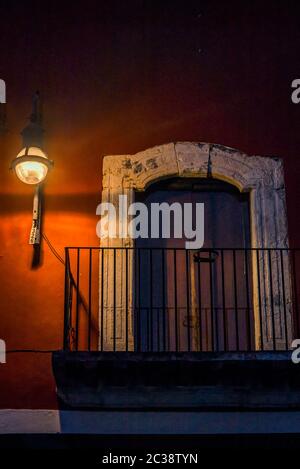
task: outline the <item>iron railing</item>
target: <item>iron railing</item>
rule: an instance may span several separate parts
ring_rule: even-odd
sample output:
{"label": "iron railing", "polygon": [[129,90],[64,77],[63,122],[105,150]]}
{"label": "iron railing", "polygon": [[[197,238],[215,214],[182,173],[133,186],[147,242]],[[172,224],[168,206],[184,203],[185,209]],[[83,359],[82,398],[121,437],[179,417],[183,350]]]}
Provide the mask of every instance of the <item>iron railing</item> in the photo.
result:
{"label": "iron railing", "polygon": [[142,352],[229,351],[289,350],[293,339],[299,337],[298,312],[300,284],[298,272],[300,267],[300,249],[204,249],[197,252],[173,248],[110,248],[72,247],[65,250],[65,286],[64,349],[75,351],[138,351]]}

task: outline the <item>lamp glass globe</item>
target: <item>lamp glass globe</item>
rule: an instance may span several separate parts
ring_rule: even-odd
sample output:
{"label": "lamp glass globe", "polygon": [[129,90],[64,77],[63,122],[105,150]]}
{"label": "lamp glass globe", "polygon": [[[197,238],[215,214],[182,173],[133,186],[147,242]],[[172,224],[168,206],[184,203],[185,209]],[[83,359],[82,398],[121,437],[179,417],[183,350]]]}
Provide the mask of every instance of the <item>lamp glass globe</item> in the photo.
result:
{"label": "lamp glass globe", "polygon": [[[23,182],[27,184],[38,184],[42,182],[46,178],[48,171],[48,166],[39,161],[23,161],[16,164],[15,169],[16,174],[19,179]],[[36,156],[41,157],[47,159],[47,155],[40,148],[36,147],[25,147],[18,153],[17,158],[22,157],[29,156],[27,157]]]}

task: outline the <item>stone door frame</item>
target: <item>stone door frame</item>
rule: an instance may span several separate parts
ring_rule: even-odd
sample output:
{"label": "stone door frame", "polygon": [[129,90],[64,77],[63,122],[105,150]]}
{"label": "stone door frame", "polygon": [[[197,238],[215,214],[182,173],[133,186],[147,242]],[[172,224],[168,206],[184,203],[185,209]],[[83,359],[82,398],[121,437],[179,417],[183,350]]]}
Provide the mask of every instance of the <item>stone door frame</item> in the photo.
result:
{"label": "stone door frame", "polygon": [[[243,192],[250,192],[250,224],[252,248],[288,248],[287,215],[286,209],[283,164],[282,159],[275,157],[249,156],[237,150],[220,145],[206,143],[178,142],[160,145],[132,155],[121,155],[105,156],[103,160],[102,202],[109,202],[118,205],[119,195],[127,195],[128,205],[135,200],[135,191],[145,191],[149,185],[160,180],[175,177],[204,178],[211,177],[229,182]],[[127,344],[129,351],[134,349],[133,325],[134,287],[133,251],[129,251],[128,269],[125,273],[125,254],[117,252],[115,260],[113,251],[103,255],[103,265],[100,269],[100,288],[106,313],[103,319],[103,340],[104,350],[113,350],[113,342],[118,351],[125,350]],[[254,312],[256,349],[260,350],[262,342],[265,350],[274,348],[270,312],[272,308],[276,319],[275,336],[276,348],[281,349],[285,340],[283,323],[282,288],[279,274],[281,261],[277,255],[271,256],[272,274],[270,278],[269,263],[265,253],[251,252],[253,293],[252,301]],[[292,338],[292,293],[289,258],[286,252],[283,257],[283,264],[286,281],[285,286],[286,320],[289,344]],[[131,238],[117,239],[107,239],[101,241],[101,247],[135,247]],[[117,288],[112,301],[113,263],[118,266],[116,274]],[[127,309],[129,334],[126,341],[124,313],[125,303]],[[116,337],[113,341],[113,315],[117,322],[115,327]],[[261,274],[259,281],[257,274],[258,262]],[[275,304],[271,304],[271,287]],[[262,311],[262,322],[259,317],[259,311]],[[260,287],[260,301],[258,295]]]}

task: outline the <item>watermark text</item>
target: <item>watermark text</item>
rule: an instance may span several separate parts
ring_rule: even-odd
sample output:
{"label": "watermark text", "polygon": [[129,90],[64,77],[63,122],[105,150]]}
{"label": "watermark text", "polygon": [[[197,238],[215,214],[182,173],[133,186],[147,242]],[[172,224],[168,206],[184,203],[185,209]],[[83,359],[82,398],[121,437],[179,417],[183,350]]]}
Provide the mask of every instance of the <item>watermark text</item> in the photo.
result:
{"label": "watermark text", "polygon": [[202,249],[204,242],[204,203],[179,203],[175,202],[171,204],[166,202],[160,203],[151,203],[149,206],[141,202],[135,202],[128,205],[127,195],[119,195],[117,208],[111,202],[104,202],[98,205],[96,212],[101,218],[96,227],[97,236],[102,239],[111,238],[125,238],[129,237],[133,239],[141,238],[144,239],[168,239],[172,237],[176,239],[185,239],[185,249]]}
{"label": "watermark text", "polygon": [[6,102],[6,85],[4,80],[2,79],[0,79],[0,104],[5,104]]}

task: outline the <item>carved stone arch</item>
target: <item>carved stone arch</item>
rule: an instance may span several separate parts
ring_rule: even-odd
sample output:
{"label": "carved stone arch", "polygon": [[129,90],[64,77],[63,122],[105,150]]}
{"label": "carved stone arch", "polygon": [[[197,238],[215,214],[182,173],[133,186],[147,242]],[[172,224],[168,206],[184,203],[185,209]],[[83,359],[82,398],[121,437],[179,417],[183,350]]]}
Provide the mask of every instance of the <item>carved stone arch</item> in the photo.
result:
{"label": "carved stone arch", "polygon": [[[124,155],[104,156],[103,163],[102,202],[110,202],[118,206],[119,195],[127,195],[128,206],[134,201],[136,191],[145,191],[149,185],[157,181],[174,177],[204,178],[211,177],[223,180],[234,185],[242,192],[250,192],[251,248],[288,248],[288,239],[283,164],[281,159],[272,157],[249,156],[237,150],[220,145],[206,143],[178,142],[160,145],[132,155]],[[274,252],[269,260],[267,251],[252,251],[252,260],[253,307],[254,311],[256,348],[260,349],[262,343],[265,349],[272,349],[275,341],[280,350],[285,339],[283,329],[288,329],[288,341],[292,336],[291,304],[292,300],[289,259],[286,251],[281,260],[279,251]],[[125,349],[125,324],[121,317],[125,306],[126,297],[129,319],[130,337],[126,338],[129,349],[133,349],[133,321],[131,312],[134,306],[133,277],[133,253],[129,252],[129,267],[126,280],[125,253],[118,253],[116,260],[112,251],[103,256],[100,272],[105,272],[100,279],[101,296],[106,313],[101,319],[102,339],[106,350],[112,350],[112,338],[115,334],[114,343],[118,350]],[[133,240],[129,238],[101,240],[101,247],[133,247]],[[282,304],[284,295],[281,279],[281,265],[282,261],[285,276],[288,280],[285,285],[285,309]],[[271,311],[275,312],[275,339],[270,328]],[[117,283],[117,298],[114,304],[112,287],[115,279]],[[117,326],[112,328],[112,314],[117,315]],[[117,272],[113,273],[113,263],[117,263]],[[259,280],[257,273],[259,269],[261,273]],[[271,265],[273,275],[269,274]],[[117,302],[117,312],[115,306]]]}

